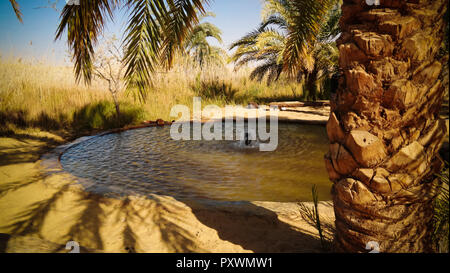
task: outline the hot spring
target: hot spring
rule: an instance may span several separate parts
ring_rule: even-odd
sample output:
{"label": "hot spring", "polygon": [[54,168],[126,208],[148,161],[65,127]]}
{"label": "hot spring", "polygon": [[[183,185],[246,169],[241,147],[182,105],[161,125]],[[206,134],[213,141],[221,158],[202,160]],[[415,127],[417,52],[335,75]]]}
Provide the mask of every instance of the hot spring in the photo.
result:
{"label": "hot spring", "polygon": [[274,152],[260,151],[255,143],[247,143],[238,140],[230,141],[222,140],[202,141],[190,140],[172,140],[170,136],[170,126],[160,127],[149,127],[94,137],[72,146],[62,154],[60,160],[64,169],[74,175],[87,191],[113,196],[158,194],[171,196],[177,199],[205,199],[235,201],[275,201],[280,202],[311,201],[311,187],[316,184],[320,200],[329,200],[331,187],[325,167],[323,157],[328,149],[328,141],[325,126],[279,123],[278,128],[278,146]]}

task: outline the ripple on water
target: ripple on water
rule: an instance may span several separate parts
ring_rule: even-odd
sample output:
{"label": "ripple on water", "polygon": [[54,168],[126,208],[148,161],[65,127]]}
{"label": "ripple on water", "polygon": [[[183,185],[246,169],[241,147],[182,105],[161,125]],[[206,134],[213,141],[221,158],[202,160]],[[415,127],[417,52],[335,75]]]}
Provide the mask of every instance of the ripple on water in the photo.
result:
{"label": "ripple on water", "polygon": [[61,163],[65,170],[80,178],[80,183],[84,185],[88,191],[120,195],[139,194],[143,195],[156,194],[170,195],[176,198],[205,198],[218,200],[277,201],[311,201],[311,185],[317,184],[321,199],[330,199],[330,185],[322,156],[327,152],[328,144],[325,128],[321,126],[289,124],[279,124],[279,137],[277,150],[270,152],[262,152],[257,148],[245,148],[237,141],[175,141],[171,139],[169,127],[153,127],[126,131],[118,134],[110,134],[92,138],[72,147],[61,156]]}

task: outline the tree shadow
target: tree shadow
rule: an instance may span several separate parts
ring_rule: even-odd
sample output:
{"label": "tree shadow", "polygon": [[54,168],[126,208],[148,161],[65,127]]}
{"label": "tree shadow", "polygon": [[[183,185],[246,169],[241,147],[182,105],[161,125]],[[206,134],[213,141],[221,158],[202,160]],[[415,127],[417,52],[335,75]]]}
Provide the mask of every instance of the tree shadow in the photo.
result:
{"label": "tree shadow", "polygon": [[246,250],[250,250],[256,253],[312,253],[321,252],[319,238],[315,237],[300,229],[292,226],[280,220],[278,215],[273,211],[246,201],[236,202],[223,202],[215,201],[210,205],[200,205],[194,202],[184,201],[191,208],[193,213],[200,222],[209,227],[217,231],[220,239],[239,245]]}
{"label": "tree shadow", "polygon": [[[44,136],[40,136],[25,134],[14,134],[7,137],[16,140],[20,143],[16,144],[11,147],[0,147],[0,166],[10,165],[24,163],[31,163],[35,162],[44,154],[50,149],[55,147],[61,144],[61,142],[49,137]],[[34,145],[29,141],[37,141],[45,144]]]}
{"label": "tree shadow", "polygon": [[315,111],[299,110],[290,108],[283,111],[289,112],[292,112],[308,114],[324,116],[329,116],[329,113],[325,113],[320,111]]}

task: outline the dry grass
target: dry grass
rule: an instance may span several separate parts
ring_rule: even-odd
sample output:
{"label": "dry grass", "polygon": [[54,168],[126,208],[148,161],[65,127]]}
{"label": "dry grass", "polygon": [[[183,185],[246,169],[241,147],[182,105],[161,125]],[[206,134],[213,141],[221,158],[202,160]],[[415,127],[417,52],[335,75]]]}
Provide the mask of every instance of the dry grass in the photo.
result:
{"label": "dry grass", "polygon": [[[73,74],[72,67],[53,66],[41,63],[29,63],[18,60],[0,60],[0,133],[13,132],[18,128],[28,128],[35,127],[46,130],[74,129],[74,124],[82,124],[86,125],[84,129],[103,129],[118,126],[109,122],[114,114],[112,100],[105,84],[99,81],[94,81],[91,86],[76,83]],[[268,102],[278,100],[297,99],[301,98],[302,88],[300,84],[281,80],[277,83],[267,86],[265,82],[260,83],[249,79],[249,70],[234,72],[229,69],[214,67],[205,69],[201,71],[179,63],[175,68],[168,72],[159,72],[155,74],[154,85],[149,92],[145,104],[134,100],[133,96],[127,96],[124,91],[120,96],[121,108],[129,116],[123,123],[138,123],[144,120],[154,120],[158,118],[170,120],[170,108],[177,104],[183,104],[191,107],[193,96],[203,96],[202,105],[215,104],[222,106],[229,104],[246,104],[251,101],[260,102]]]}

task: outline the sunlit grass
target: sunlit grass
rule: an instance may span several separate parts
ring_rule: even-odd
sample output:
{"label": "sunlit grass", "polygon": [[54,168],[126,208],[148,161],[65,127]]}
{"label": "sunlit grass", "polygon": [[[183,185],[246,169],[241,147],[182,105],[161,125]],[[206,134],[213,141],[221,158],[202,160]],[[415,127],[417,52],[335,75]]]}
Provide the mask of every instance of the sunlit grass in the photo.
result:
{"label": "sunlit grass", "polygon": [[[282,80],[269,86],[264,82],[249,80],[250,69],[236,72],[226,68],[212,67],[201,70],[192,68],[183,64],[176,65],[170,72],[157,72],[154,76],[154,85],[150,90],[144,103],[134,100],[133,96],[122,93],[119,97],[121,105],[121,111],[130,115],[134,113],[137,116],[127,118],[118,124],[112,123],[112,100],[106,86],[99,81],[94,81],[91,86],[87,86],[82,83],[77,84],[74,78],[72,68],[67,66],[55,66],[38,63],[29,63],[16,60],[0,60],[0,133],[10,132],[18,128],[36,127],[45,130],[74,129],[106,129],[112,127],[139,123],[145,120],[155,120],[159,118],[166,120],[172,120],[170,113],[171,107],[177,104],[192,106],[194,96],[202,96],[202,105],[215,104],[222,106],[229,104],[240,104],[245,105],[250,102],[265,103],[276,100],[295,99],[301,98],[303,92],[300,84]],[[97,109],[90,117],[88,109]],[[78,114],[84,109],[84,115]],[[101,116],[105,117],[103,122]]]}

